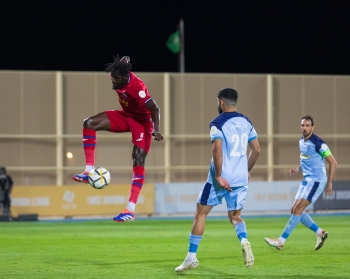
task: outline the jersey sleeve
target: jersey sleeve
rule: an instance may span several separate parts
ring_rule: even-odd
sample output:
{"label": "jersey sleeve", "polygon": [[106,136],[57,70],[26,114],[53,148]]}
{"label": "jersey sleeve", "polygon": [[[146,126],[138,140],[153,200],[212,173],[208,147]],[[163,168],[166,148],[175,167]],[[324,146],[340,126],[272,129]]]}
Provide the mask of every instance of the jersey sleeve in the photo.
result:
{"label": "jersey sleeve", "polygon": [[148,90],[144,84],[140,84],[140,83],[138,84],[132,88],[131,88],[129,92],[133,99],[137,101],[140,106],[144,106],[148,101],[152,99],[152,98],[149,94]]}
{"label": "jersey sleeve", "polygon": [[327,157],[331,155],[331,152],[327,144],[321,140],[319,140],[316,145],[316,149],[323,158]]}
{"label": "jersey sleeve", "polygon": [[254,127],[252,125],[252,128],[249,134],[248,138],[248,142],[249,142],[257,138],[258,136],[256,131]]}
{"label": "jersey sleeve", "polygon": [[210,135],[211,141],[212,143],[215,139],[219,139],[223,140],[223,135],[222,131],[215,126],[215,124],[211,124],[210,127]]}

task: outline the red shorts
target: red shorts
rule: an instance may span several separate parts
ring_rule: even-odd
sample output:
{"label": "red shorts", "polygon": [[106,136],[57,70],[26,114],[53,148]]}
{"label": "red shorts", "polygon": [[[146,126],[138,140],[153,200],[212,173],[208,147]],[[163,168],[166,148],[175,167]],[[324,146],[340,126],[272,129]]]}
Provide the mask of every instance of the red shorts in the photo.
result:
{"label": "red shorts", "polygon": [[152,133],[154,128],[153,124],[150,120],[149,124],[143,124],[135,120],[129,116],[122,110],[109,110],[105,112],[109,119],[111,128],[111,132],[119,133],[124,132],[131,132],[132,136],[132,140],[133,144],[142,148],[148,153],[149,152],[152,140]]}

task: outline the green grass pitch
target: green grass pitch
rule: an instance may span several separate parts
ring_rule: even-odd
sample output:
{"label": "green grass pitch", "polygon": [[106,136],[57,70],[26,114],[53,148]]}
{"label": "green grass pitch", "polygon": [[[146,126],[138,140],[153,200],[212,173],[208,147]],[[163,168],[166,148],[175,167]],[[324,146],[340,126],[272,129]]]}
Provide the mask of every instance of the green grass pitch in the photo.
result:
{"label": "green grass pitch", "polygon": [[313,278],[317,279],[342,278],[350,278],[350,215],[344,216],[314,216],[313,219],[323,228],[329,232],[329,237],[319,252],[314,250],[316,239],[315,234],[300,224],[290,237],[281,252],[269,246],[264,242],[263,237],[279,237],[289,217],[259,218],[245,217],[249,237],[255,258],[255,265],[250,269],[245,268],[240,245],[233,228],[226,218],[208,218],[204,235],[197,254],[200,266],[183,274],[176,274],[173,269],[182,263],[187,253],[188,245],[188,236],[192,223],[192,219],[136,219],[136,221],[122,224],[104,220],[99,221],[7,222],[0,223],[0,278],[8,279],[17,278],[62,278],[66,279],[77,278],[192,278]]}

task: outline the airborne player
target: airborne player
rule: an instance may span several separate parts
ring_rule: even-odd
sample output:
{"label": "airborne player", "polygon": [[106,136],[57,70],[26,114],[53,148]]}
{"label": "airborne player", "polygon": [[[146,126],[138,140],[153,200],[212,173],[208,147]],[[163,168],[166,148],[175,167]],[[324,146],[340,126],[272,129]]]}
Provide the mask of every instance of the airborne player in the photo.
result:
{"label": "airborne player", "polygon": [[113,218],[114,221],[119,222],[133,221],[136,217],[134,212],[138,197],[144,183],[145,173],[144,167],[147,154],[149,152],[152,140],[152,135],[155,140],[160,141],[164,139],[160,131],[160,110],[156,103],[149,94],[148,90],[144,82],[135,75],[131,70],[130,58],[127,55],[120,59],[118,55],[112,63],[108,63],[105,69],[107,73],[110,73],[110,78],[112,82],[112,89],[116,91],[122,110],[108,110],[87,118],[83,122],[83,146],[85,155],[86,165],[85,171],[72,177],[76,182],[88,183],[88,175],[91,170],[94,169],[96,140],[96,131],[107,131],[116,133],[127,132],[131,132],[133,145],[132,157],[133,165],[133,178],[131,184],[131,188],[129,202],[123,212]]}

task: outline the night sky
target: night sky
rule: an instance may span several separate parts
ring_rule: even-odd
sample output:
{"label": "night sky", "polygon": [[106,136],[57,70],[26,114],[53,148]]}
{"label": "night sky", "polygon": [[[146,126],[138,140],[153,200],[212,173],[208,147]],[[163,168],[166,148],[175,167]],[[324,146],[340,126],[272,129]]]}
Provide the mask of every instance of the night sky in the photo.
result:
{"label": "night sky", "polygon": [[350,1],[343,0],[263,1],[190,1],[145,1],[91,1],[72,0],[68,1],[2,0],[0,4],[0,70],[52,70],[75,71],[103,71],[105,64],[112,61],[112,55],[130,56],[134,72],[178,72],[178,57],[169,50],[165,44],[170,34],[175,32],[181,17],[185,24],[185,62],[186,72],[207,73],[273,73],[350,75]]}

